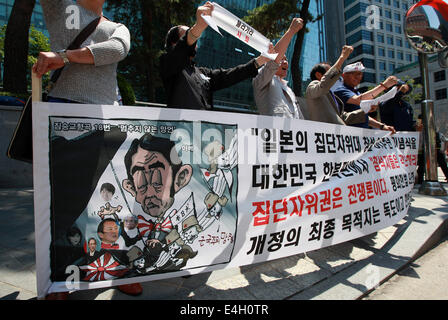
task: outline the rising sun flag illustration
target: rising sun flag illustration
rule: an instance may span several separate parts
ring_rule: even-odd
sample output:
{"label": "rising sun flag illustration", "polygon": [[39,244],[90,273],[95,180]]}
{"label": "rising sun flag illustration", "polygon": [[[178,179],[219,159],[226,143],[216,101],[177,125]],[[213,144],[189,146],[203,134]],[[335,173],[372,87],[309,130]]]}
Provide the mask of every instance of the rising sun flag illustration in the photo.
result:
{"label": "rising sun flag illustration", "polygon": [[106,253],[91,263],[87,265],[79,267],[80,269],[87,272],[87,273],[83,280],[88,281],[110,280],[121,277],[128,272],[128,267],[121,265],[110,253]]}

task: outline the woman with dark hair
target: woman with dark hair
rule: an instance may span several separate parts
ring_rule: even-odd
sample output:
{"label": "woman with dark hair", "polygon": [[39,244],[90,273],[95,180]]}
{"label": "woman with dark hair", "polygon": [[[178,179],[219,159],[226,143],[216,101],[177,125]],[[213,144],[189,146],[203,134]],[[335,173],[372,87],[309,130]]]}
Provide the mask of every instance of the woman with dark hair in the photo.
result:
{"label": "woman with dark hair", "polygon": [[265,63],[268,59],[261,56],[251,60],[247,63],[228,69],[213,69],[202,67],[197,67],[193,60],[196,54],[196,44],[202,33],[208,26],[201,15],[211,15],[213,8],[213,4],[209,2],[197,8],[196,16],[196,23],[190,28],[186,26],[176,26],[171,28],[168,32],[166,36],[165,48],[166,52],[160,57],[160,75],[163,81],[167,97],[167,107],[191,109],[203,109],[208,110],[213,109],[213,92],[233,85],[244,80],[255,77],[258,73],[258,68]]}

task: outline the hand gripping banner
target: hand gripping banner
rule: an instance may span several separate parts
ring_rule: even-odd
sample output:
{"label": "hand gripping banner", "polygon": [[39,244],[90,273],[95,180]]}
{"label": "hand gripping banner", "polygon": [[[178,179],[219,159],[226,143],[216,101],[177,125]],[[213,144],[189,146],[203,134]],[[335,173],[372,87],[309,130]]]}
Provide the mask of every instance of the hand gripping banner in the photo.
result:
{"label": "hand gripping banner", "polygon": [[274,117],[192,110],[37,103],[33,113],[34,143],[34,179],[37,283],[39,298],[51,292],[91,289],[180,276],[251,264],[285,257],[329,246],[367,235],[397,223],[405,216],[410,205],[417,161],[419,140],[418,133],[398,133],[392,136],[387,132],[301,120]]}

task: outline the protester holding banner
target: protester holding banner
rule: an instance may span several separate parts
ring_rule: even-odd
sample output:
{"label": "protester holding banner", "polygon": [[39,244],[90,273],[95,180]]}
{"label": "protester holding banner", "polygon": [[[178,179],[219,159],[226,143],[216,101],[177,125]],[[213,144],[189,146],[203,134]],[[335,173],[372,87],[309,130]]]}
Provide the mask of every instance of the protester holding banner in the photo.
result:
{"label": "protester holding banner", "polygon": [[312,81],[308,86],[305,95],[307,103],[305,112],[307,120],[317,121],[336,124],[347,125],[364,122],[366,115],[362,109],[355,110],[350,112],[345,112],[343,102],[336,96],[335,96],[331,90],[342,74],[342,67],[344,63],[353,51],[353,47],[349,46],[344,46],[340,56],[333,66],[325,62],[315,65],[310,72],[310,77]]}
{"label": "protester holding banner", "polygon": [[288,71],[288,62],[285,56],[286,51],[293,37],[303,26],[303,20],[299,18],[294,18],[289,28],[273,49],[278,53],[277,58],[269,61],[260,69],[258,75],[252,80],[255,100],[260,115],[264,115],[285,117],[289,118],[304,119],[302,112],[294,92],[288,87],[287,83],[284,79]]}
{"label": "protester holding banner", "polygon": [[266,62],[267,58],[261,56],[246,63],[229,69],[213,69],[202,67],[197,67],[193,60],[196,54],[196,43],[199,38],[208,25],[201,15],[210,16],[214,6],[209,2],[197,8],[196,16],[196,22],[190,29],[186,26],[175,26],[167,32],[165,46],[166,52],[160,57],[160,74],[163,81],[167,97],[167,107],[193,109],[202,109],[209,110],[213,108],[213,92],[217,90],[229,87],[239,82],[256,76],[258,68]]}
{"label": "protester holding banner", "polygon": [[[41,3],[46,24],[50,37],[50,41],[53,52],[41,52],[37,62],[33,67],[33,71],[40,77],[49,71],[64,68],[58,80],[49,93],[49,102],[72,102],[94,104],[118,105],[116,71],[118,63],[126,57],[130,49],[130,33],[126,26],[108,20],[102,14],[102,10],[105,0],[79,0],[75,3],[71,0],[42,0]],[[99,17],[101,17],[96,28],[78,49],[66,50],[82,29]]]}
{"label": "protester holding banner", "polygon": [[417,125],[414,119],[414,114],[412,106],[406,101],[403,98],[412,91],[412,86],[400,80],[398,84],[398,91],[394,98],[388,100],[384,102],[380,103],[379,108],[381,120],[383,122],[387,125],[393,126],[397,131],[417,131]]}
{"label": "protester holding banner", "polygon": [[[116,72],[118,63],[126,57],[130,49],[130,33],[126,26],[110,21],[104,17],[102,10],[105,0],[79,0],[75,3],[71,0],[41,0],[45,22],[50,36],[50,41],[53,52],[41,52],[33,70],[39,77],[51,70],[63,68],[57,81],[48,94],[48,102],[76,103],[118,105]],[[142,286],[138,284],[118,286],[119,290],[127,294],[136,295],[142,293]],[[67,50],[78,36],[87,30],[91,26],[96,27],[85,34],[87,38],[77,49]],[[46,299],[67,299],[67,292],[56,294],[50,294]],[[59,190],[67,190],[66,186],[62,184],[54,187]],[[83,161],[74,160],[81,165],[84,165]],[[60,181],[67,184],[67,181],[55,180],[55,184]],[[72,167],[61,170],[72,171]]]}
{"label": "protester holding banner", "polygon": [[[357,62],[344,67],[342,76],[343,80],[343,84],[334,91],[334,94],[344,102],[344,111],[349,112],[360,109],[361,101],[374,99],[376,97],[381,93],[395,85],[398,79],[394,76],[390,76],[383,82],[374,88],[362,94],[355,88],[361,83],[363,76],[363,72],[365,68],[361,62]],[[361,123],[351,125],[354,126],[364,128],[377,128],[383,130],[388,130],[395,134],[395,129],[380,122],[365,114],[365,120]]]}

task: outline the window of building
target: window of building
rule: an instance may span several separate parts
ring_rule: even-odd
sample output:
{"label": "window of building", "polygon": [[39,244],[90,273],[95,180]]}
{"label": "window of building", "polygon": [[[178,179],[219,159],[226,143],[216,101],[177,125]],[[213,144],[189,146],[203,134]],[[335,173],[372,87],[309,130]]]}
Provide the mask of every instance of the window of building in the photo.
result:
{"label": "window of building", "polygon": [[402,31],[401,26],[397,25],[395,25],[395,33],[402,34]]}
{"label": "window of building", "polygon": [[354,48],[354,51],[353,55],[356,56],[360,55],[364,53],[365,54],[369,54],[373,55],[374,53],[374,47],[371,45],[366,44],[362,44]]}
{"label": "window of building", "polygon": [[394,72],[395,68],[395,64],[393,63],[389,63],[389,72]]}
{"label": "window of building", "polygon": [[385,12],[385,17],[391,19],[392,17],[391,11],[386,9]]}
{"label": "window of building", "polygon": [[397,58],[400,60],[404,60],[404,55],[402,51],[397,51]]}
{"label": "window of building", "polygon": [[394,40],[393,37],[389,37],[388,35],[387,40],[387,44],[389,45],[393,45],[394,44]]}
{"label": "window of building", "polygon": [[363,13],[365,12],[368,6],[368,4],[361,2],[358,3],[346,11],[344,15],[346,21],[350,19],[352,17],[358,14]]}
{"label": "window of building", "polygon": [[435,72],[434,75],[434,82],[436,82],[445,81],[446,79],[446,75],[445,70],[440,70],[442,71]]}
{"label": "window of building", "polygon": [[364,72],[363,77],[363,82],[377,83],[376,82],[376,75],[373,73],[368,72]]}
{"label": "window of building", "polygon": [[394,59],[395,58],[395,54],[394,50],[388,50],[388,57]]}
{"label": "window of building", "polygon": [[388,23],[386,23],[386,31],[390,32],[394,31],[393,30],[392,24]]}
{"label": "window of building", "polygon": [[377,41],[381,43],[384,43],[384,35],[379,33],[377,35]]}
{"label": "window of building", "polygon": [[401,21],[401,14],[396,12],[394,12],[394,20],[397,21]]}
{"label": "window of building", "polygon": [[403,42],[401,38],[396,38],[396,41],[395,42],[397,46],[402,47],[403,46]]}
{"label": "window of building", "polygon": [[396,0],[393,1],[393,6],[396,8],[400,8],[400,1]]}
{"label": "window of building", "polygon": [[391,5],[391,0],[386,0],[383,2],[387,5]]}
{"label": "window of building", "polygon": [[378,66],[379,70],[384,71],[386,71],[386,62],[384,61],[379,61]]}
{"label": "window of building", "polygon": [[344,0],[344,7],[346,8],[351,5],[351,4],[355,2],[355,0]]}
{"label": "window of building", "polygon": [[406,61],[411,62],[412,62],[412,54],[406,54]]}
{"label": "window of building", "polygon": [[373,32],[365,30],[360,30],[360,31],[352,35],[347,38],[347,44],[350,45],[351,45],[361,40],[364,40],[373,41]]}
{"label": "window of building", "polygon": [[378,49],[378,55],[382,57],[385,57],[385,49],[380,47]]}
{"label": "window of building", "polygon": [[447,88],[442,88],[444,89],[439,89],[435,91],[436,100],[440,100],[447,99]]}
{"label": "window of building", "polygon": [[346,24],[345,28],[346,34],[348,34],[354,30],[362,26],[365,26],[367,18],[365,16],[361,16],[350,22],[351,23]]}
{"label": "window of building", "polygon": [[361,59],[362,64],[367,68],[374,69],[375,69],[375,61],[372,59],[365,58]]}

